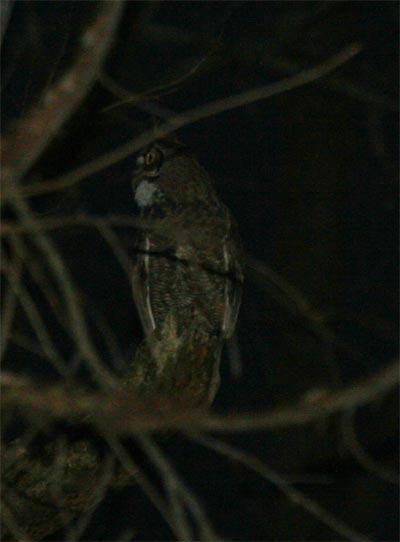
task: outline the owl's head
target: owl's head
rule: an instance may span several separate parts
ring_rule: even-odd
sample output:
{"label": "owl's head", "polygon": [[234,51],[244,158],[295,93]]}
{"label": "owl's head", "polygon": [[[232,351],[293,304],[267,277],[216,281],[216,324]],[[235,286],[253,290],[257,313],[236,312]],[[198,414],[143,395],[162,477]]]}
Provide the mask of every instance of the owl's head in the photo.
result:
{"label": "owl's head", "polygon": [[155,178],[159,176],[161,168],[165,162],[182,153],[188,152],[188,148],[177,140],[170,138],[163,138],[152,143],[142,150],[136,160],[136,164],[138,168],[137,174],[143,177]]}
{"label": "owl's head", "polygon": [[201,213],[213,211],[220,205],[211,180],[206,171],[202,168],[189,148],[175,139],[169,137],[157,140],[143,149],[136,160],[137,168],[132,182],[136,202],[142,212],[163,215],[167,214],[171,215],[182,214],[182,210],[196,208],[196,213]]}

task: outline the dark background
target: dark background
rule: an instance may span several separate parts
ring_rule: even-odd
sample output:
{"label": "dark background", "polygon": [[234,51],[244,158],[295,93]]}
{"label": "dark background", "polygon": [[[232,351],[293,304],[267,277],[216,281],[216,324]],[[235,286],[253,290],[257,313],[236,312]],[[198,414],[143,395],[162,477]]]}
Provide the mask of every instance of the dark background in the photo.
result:
{"label": "dark background", "polygon": [[[398,87],[398,6],[396,2],[150,2],[126,2],[123,18],[104,72],[128,91],[144,95],[138,105],[123,104],[107,109],[120,100],[99,82],[24,181],[55,177],[112,149],[157,124],[156,116],[145,112],[159,105],[176,113],[276,80],[319,63],[354,41],[362,45],[361,53],[329,76],[298,89],[197,122],[180,130],[178,136],[193,149],[215,181],[220,195],[236,217],[246,251],[298,289],[313,307],[312,318],[276,299],[276,285],[248,270],[237,334],[242,368],[240,378],[232,369],[232,359],[225,354],[221,388],[214,406],[218,411],[250,411],[299,402],[309,392],[324,393],[372,374],[396,356],[397,348]],[[398,488],[358,464],[342,436],[342,420],[336,420],[275,433],[259,433],[230,439],[287,476],[305,493],[373,540],[398,540]],[[177,438],[162,444],[189,484],[200,497],[219,532],[229,540],[339,540],[338,535],[293,504],[272,486],[234,463]],[[2,122],[4,131],[57,79],[76,53],[78,35],[96,10],[96,2],[31,2],[15,1],[2,48]],[[120,366],[131,358],[142,336],[127,281],[112,251],[97,233],[73,227],[53,234],[92,312],[103,315],[118,342]],[[130,183],[135,157],[130,157],[63,192],[33,199],[34,210],[47,216],[83,213],[99,215],[133,213]],[[169,540],[173,535],[136,488],[109,496],[86,533],[86,540],[110,540],[132,525],[139,540]],[[392,468],[397,465],[397,397],[389,397],[354,413],[356,431],[363,446],[378,464]],[[4,366],[49,378],[51,369],[14,340]],[[117,233],[129,255],[133,232],[119,228]],[[61,348],[69,349],[51,315],[46,316]],[[32,335],[23,316],[19,315],[18,334]],[[316,332],[310,322],[320,322]]]}

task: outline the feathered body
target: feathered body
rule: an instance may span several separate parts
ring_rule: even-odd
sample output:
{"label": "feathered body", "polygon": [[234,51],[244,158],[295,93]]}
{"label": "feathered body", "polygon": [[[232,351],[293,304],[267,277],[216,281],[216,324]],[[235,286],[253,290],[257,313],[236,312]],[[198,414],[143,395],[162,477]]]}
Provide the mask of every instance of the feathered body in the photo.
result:
{"label": "feathered body", "polygon": [[145,333],[148,338],[154,330],[162,328],[167,318],[174,318],[179,334],[195,320],[201,321],[206,335],[220,339],[219,345],[233,334],[240,304],[243,278],[241,247],[235,223],[226,207],[219,199],[209,176],[187,147],[175,141],[160,140],[146,148],[137,159],[138,168],[133,183],[134,197],[140,213],[150,227],[138,234],[133,272],[133,294]]}

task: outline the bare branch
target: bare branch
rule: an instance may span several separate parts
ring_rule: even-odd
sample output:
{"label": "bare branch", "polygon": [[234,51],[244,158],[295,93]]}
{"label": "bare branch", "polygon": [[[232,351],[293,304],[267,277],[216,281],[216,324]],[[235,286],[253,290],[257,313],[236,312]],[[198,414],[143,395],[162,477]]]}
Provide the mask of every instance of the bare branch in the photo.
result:
{"label": "bare branch", "polygon": [[342,426],[342,430],[344,442],[349,451],[362,467],[364,467],[367,471],[385,481],[399,486],[399,474],[390,468],[379,463],[373,458],[361,444],[357,436],[355,426],[355,413],[353,408],[343,414]]}
{"label": "bare branch", "polygon": [[27,228],[31,228],[31,238],[33,243],[42,254],[63,295],[67,311],[69,325],[73,336],[82,358],[86,360],[93,372],[93,375],[102,388],[108,387],[115,388],[117,384],[115,379],[100,358],[93,344],[73,279],[62,258],[54,242],[43,232],[37,228],[38,221],[28,204],[23,198],[16,198],[11,201],[17,217]]}
{"label": "bare branch", "polygon": [[[166,486],[173,487],[173,492],[177,492],[176,498],[183,500],[192,514],[193,517],[196,521],[200,536],[200,540],[208,541],[215,540],[220,540],[220,536],[216,534],[202,507],[197,498],[179,476],[171,464],[152,440],[147,435],[137,435],[136,437],[148,456],[157,467],[162,475]],[[180,532],[183,536],[183,540],[193,539],[187,536],[188,528],[186,524],[185,518],[178,513],[176,517]],[[184,510],[179,511],[184,515]]]}
{"label": "bare branch", "polygon": [[0,353],[0,359],[3,359],[6,350],[10,339],[13,323],[17,305],[17,291],[21,282],[22,272],[22,262],[17,256],[11,264],[14,274],[14,287],[9,286],[4,296],[1,318],[1,330]]}
{"label": "bare branch", "polygon": [[107,219],[105,219],[97,222],[97,228],[98,230],[113,252],[118,262],[125,273],[127,277],[129,284],[131,284],[132,276],[132,262],[123,247],[119,239],[112,229],[108,223]]}
{"label": "bare branch", "polygon": [[99,474],[96,486],[94,489],[91,499],[91,504],[79,518],[77,522],[69,528],[68,532],[64,540],[79,540],[87,527],[97,507],[104,498],[109,488],[114,475],[114,467],[115,459],[110,453],[103,462],[102,468],[102,472]]}
{"label": "bare branch", "polygon": [[25,266],[32,277],[35,283],[43,294],[47,301],[50,308],[57,318],[59,323],[63,327],[65,331],[69,331],[65,321],[65,316],[60,309],[60,302],[58,294],[50,282],[42,261],[35,255],[33,251],[29,249],[28,245],[22,237],[11,233],[10,240],[21,261],[23,261]]}
{"label": "bare branch", "polygon": [[246,260],[250,277],[253,277],[268,293],[271,297],[275,299],[291,313],[295,317],[301,316],[306,320],[316,336],[323,339],[330,347],[334,338],[332,332],[328,329],[324,323],[324,317],[317,309],[312,306],[303,293],[294,286],[281,275],[277,273],[270,267],[263,262],[251,256],[247,256]]}
{"label": "bare branch", "polygon": [[[323,77],[349,61],[361,51],[361,46],[357,44],[351,44],[329,59],[314,67],[282,80],[228,97],[217,100],[177,115],[157,129],[157,134],[152,130],[143,133],[138,137],[105,155],[79,167],[67,174],[52,180],[32,184],[22,189],[25,195],[32,196],[64,189],[74,185],[83,179],[125,158],[151,142],[154,138],[167,135],[183,127],[203,119],[262,100],[270,98],[312,82]],[[6,197],[11,196],[14,194],[6,194]]]}
{"label": "bare branch", "polygon": [[67,376],[69,370],[54,344],[40,313],[32,297],[26,288],[20,283],[18,276],[3,254],[2,270],[25,312],[32,327],[46,356],[52,365],[56,368],[60,375]]}
{"label": "bare branch", "polygon": [[[199,71],[200,67],[209,59],[210,53],[209,52],[193,65],[188,71],[188,72],[168,83],[158,85],[139,94],[135,94],[127,90],[119,84],[114,81],[111,77],[104,73],[101,74],[99,79],[101,84],[110,92],[112,93],[120,99],[120,101],[105,108],[104,111],[108,111],[125,104],[134,105],[139,104],[139,108],[141,108],[140,102],[152,98],[157,98],[170,92]],[[153,103],[149,106],[155,109],[154,113],[157,114],[156,111],[159,111],[161,118],[169,119],[174,112]]]}
{"label": "bare branch", "polygon": [[288,483],[282,476],[255,457],[239,450],[217,439],[207,436],[202,436],[190,434],[188,436],[194,441],[224,456],[239,462],[255,472],[278,488],[287,498],[305,510],[336,533],[352,541],[358,541],[362,540],[368,542],[372,540],[363,534],[358,532],[336,517],[316,502]]}
{"label": "bare branch", "polygon": [[145,494],[162,516],[174,532],[175,530],[175,525],[170,516],[168,504],[163,497],[158,491],[145,474],[134,461],[130,456],[123,445],[117,438],[106,433],[105,438],[109,444],[111,449],[114,453],[114,455],[120,462],[127,474],[139,484]]}
{"label": "bare branch", "polygon": [[23,412],[37,412],[42,418],[51,421],[63,420],[79,422],[84,419],[102,433],[112,426],[117,435],[130,435],[140,432],[152,432],[166,429],[208,431],[227,433],[263,430],[274,430],[305,425],[352,408],[357,408],[370,403],[397,388],[399,381],[399,365],[397,360],[365,380],[326,396],[316,403],[301,403],[264,412],[245,414],[219,415],[179,409],[170,399],[159,396],[155,404],[135,396],[132,389],[113,393],[112,397],[93,394],[80,390],[72,390],[54,386],[46,388],[34,386],[28,380],[14,376],[3,378],[1,383],[3,408],[18,408]]}
{"label": "bare branch", "polygon": [[[374,106],[396,113],[399,109],[399,105],[397,101],[387,96],[377,93],[372,89],[353,81],[346,77],[336,75],[328,80],[323,81],[323,86],[346,96],[349,96],[361,102],[365,102],[367,107]],[[264,60],[269,66],[285,74],[292,74],[298,72],[302,67],[300,63],[289,58],[281,57],[272,57],[269,55]]]}
{"label": "bare branch", "polygon": [[[100,229],[104,226],[113,226],[142,228],[146,228],[146,221],[127,215],[108,215],[105,217],[99,217],[83,214],[68,216],[47,217],[35,216],[36,220],[34,225],[35,231],[45,231],[81,226],[96,227]],[[16,234],[23,233],[32,233],[32,229],[30,229],[28,224],[19,222],[3,221],[0,234],[2,236],[9,236],[14,233]]]}
{"label": "bare branch", "polygon": [[143,94],[135,95],[126,90],[106,74],[102,73],[98,81],[103,85],[106,90],[115,95],[122,100],[114,104],[103,109],[103,113],[126,103],[133,104],[139,109],[163,119],[167,120],[175,114],[172,110],[155,102],[143,101],[147,96],[147,93]]}
{"label": "bare branch", "polygon": [[99,2],[99,10],[96,18],[83,33],[80,40],[80,55],[75,61],[71,68],[54,87],[46,92],[29,112],[16,122],[12,130],[1,141],[3,169],[2,174],[5,184],[15,183],[22,178],[39,157],[63,124],[72,114],[86,95],[95,81],[102,63],[108,51],[122,11],[123,3],[119,1]]}

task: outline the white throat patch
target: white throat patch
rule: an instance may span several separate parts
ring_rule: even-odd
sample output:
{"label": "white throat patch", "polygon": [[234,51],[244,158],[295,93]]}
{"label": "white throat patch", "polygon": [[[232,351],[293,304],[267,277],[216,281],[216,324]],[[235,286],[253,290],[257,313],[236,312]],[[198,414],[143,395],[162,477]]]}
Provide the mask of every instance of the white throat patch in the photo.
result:
{"label": "white throat patch", "polygon": [[152,205],[154,202],[153,197],[156,191],[157,193],[157,188],[154,183],[151,183],[144,179],[138,186],[135,192],[135,201],[139,207],[144,207]]}

